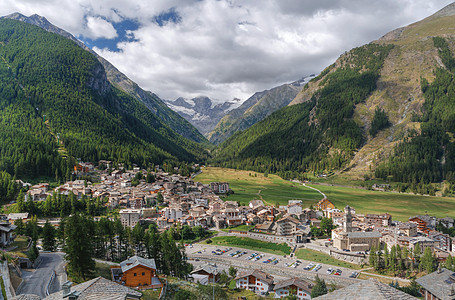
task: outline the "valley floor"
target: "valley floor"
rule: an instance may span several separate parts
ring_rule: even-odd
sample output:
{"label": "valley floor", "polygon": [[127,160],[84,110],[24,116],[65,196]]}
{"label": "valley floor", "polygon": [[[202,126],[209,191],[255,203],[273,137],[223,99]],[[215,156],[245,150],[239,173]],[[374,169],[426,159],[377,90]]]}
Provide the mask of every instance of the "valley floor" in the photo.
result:
{"label": "valley floor", "polygon": [[215,181],[227,181],[235,194],[227,196],[224,200],[238,201],[242,204],[248,204],[250,200],[260,199],[271,205],[287,205],[289,200],[300,199],[303,207],[314,206],[322,197],[318,191],[308,188],[313,187],[325,194],[328,198],[337,208],[341,209],[348,205],[354,208],[356,212],[364,214],[383,213],[392,214],[393,220],[406,221],[412,216],[420,214],[427,214],[439,217],[451,216],[455,208],[455,198],[447,197],[438,197],[375,191],[338,186],[324,185],[306,183],[306,186],[293,182],[284,180],[276,175],[269,175],[265,178],[264,174],[251,171],[247,171],[213,167],[205,167],[195,180],[204,183],[209,183]]}

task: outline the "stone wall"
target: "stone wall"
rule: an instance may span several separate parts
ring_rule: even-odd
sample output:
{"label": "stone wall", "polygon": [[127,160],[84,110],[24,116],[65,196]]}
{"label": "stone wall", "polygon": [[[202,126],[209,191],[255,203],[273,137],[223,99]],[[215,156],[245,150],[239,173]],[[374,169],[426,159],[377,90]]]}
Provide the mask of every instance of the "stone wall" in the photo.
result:
{"label": "stone wall", "polygon": [[231,230],[230,229],[229,234],[241,237],[246,237],[258,240],[275,243],[282,243],[295,244],[296,240],[297,239],[293,236],[281,236],[254,232],[244,231],[239,231]]}

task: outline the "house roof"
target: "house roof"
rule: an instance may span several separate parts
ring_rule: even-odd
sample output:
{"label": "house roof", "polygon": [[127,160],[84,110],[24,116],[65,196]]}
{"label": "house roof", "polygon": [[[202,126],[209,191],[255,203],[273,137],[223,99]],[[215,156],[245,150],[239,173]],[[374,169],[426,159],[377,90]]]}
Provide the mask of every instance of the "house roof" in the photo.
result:
{"label": "house roof", "polygon": [[290,216],[285,216],[287,217],[284,217],[278,220],[277,223],[286,222],[291,222],[297,224],[297,225],[301,223],[296,219]]}
{"label": "house roof", "polygon": [[305,290],[306,291],[310,293],[313,286],[312,284],[308,282],[298,278],[290,278],[292,279],[287,279],[279,282],[275,284],[274,290],[276,291],[277,290],[285,287],[294,285]]}
{"label": "house roof", "polygon": [[146,259],[138,256],[134,256],[120,263],[120,267],[122,268],[122,272],[125,272],[137,266],[141,265],[152,269],[156,269],[155,259]]}
{"label": "house roof", "polygon": [[13,300],[41,300],[41,297],[37,295],[31,294],[20,294],[22,295],[18,295],[12,298],[9,299]]}
{"label": "house roof", "polygon": [[447,299],[454,299],[449,296],[451,292],[452,287],[455,283],[455,272],[442,268],[439,272],[439,270],[417,279],[417,283],[421,285],[424,289],[428,291],[435,296],[440,299],[446,300]]}
{"label": "house roof", "polygon": [[[141,299],[142,294],[130,288],[121,285],[112,281],[106,279],[102,277],[98,277],[91,280],[71,287],[71,291],[76,291],[81,292],[77,300],[99,300],[97,299],[112,300]],[[45,298],[45,300],[59,300],[63,299],[63,291],[58,292],[54,293]]]}
{"label": "house roof", "polygon": [[234,280],[250,276],[253,276],[268,284],[269,285],[273,283],[274,277],[268,274],[257,269],[256,269],[252,271],[244,272],[240,273]]}
{"label": "house roof", "polygon": [[363,280],[356,283],[343,288],[315,298],[313,299],[328,300],[343,300],[352,299],[375,300],[387,299],[388,300],[405,300],[418,299],[397,289],[373,279],[368,280]]}
{"label": "house roof", "polygon": [[0,225],[0,231],[9,232],[17,228],[17,226],[12,224],[10,224],[6,226]]}
{"label": "house roof", "polygon": [[207,263],[200,266],[191,272],[191,274],[197,273],[201,271],[204,271],[210,274],[216,275],[220,273],[216,265],[217,264],[213,264]]}
{"label": "house roof", "polygon": [[371,231],[367,232],[349,232],[348,235],[349,238],[379,238],[382,236],[380,232],[376,231]]}

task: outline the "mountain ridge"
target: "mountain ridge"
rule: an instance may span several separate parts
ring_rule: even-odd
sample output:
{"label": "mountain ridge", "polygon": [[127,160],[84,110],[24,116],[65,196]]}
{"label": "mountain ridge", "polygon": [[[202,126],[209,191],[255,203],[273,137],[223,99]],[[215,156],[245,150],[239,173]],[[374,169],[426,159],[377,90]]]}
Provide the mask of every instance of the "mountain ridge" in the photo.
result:
{"label": "mountain ridge", "polygon": [[106,72],[107,77],[109,81],[137,99],[146,105],[146,107],[162,120],[175,131],[185,137],[197,142],[208,143],[207,139],[195,128],[187,121],[172,110],[168,108],[166,104],[156,94],[144,90],[120,71],[108,61],[89,48],[82,42],[68,32],[49,22],[45,17],[34,14],[29,17],[27,17],[17,12],[0,18],[13,19],[31,24],[60,35],[75,42],[80,47],[96,56],[103,66]]}
{"label": "mountain ridge", "polygon": [[310,75],[294,82],[285,84],[266,90],[255,93],[238,107],[230,111],[220,120],[216,126],[207,136],[212,143],[219,144],[227,139],[236,132],[245,130],[259,121],[260,121],[275,111],[287,105],[291,102],[301,89],[314,75]]}
{"label": "mountain ridge", "polygon": [[236,99],[219,103],[216,103],[208,97],[200,96],[191,99],[187,99],[180,97],[173,101],[169,100],[163,100],[167,105],[188,121],[200,131],[204,136],[214,129],[214,128],[221,118],[225,116],[225,114],[239,105],[240,99]]}
{"label": "mountain ridge", "polygon": [[[377,40],[346,52],[306,85],[287,106],[243,132],[233,136],[216,149],[214,163],[225,166],[275,172],[288,172],[294,168],[304,171],[325,172],[329,170],[336,170],[338,175],[360,180],[377,176],[387,181],[387,176],[408,182],[409,178],[418,183],[426,184],[435,178],[446,178],[445,164],[451,161],[451,144],[446,145],[436,153],[443,153],[432,160],[432,164],[440,164],[439,168],[432,167],[432,172],[442,173],[429,175],[414,161],[414,166],[401,164],[402,160],[413,161],[417,155],[403,150],[421,151],[409,141],[422,139],[426,144],[419,149],[426,149],[431,143],[427,141],[434,134],[426,128],[428,122],[436,122],[434,126],[442,126],[435,121],[427,121],[429,95],[423,92],[423,82],[427,81],[430,89],[434,89],[432,83],[442,73],[437,70],[446,70],[451,73],[446,61],[451,61],[449,50],[453,54],[455,50],[455,29],[453,25],[455,13],[455,2],[430,16],[407,26],[390,31]],[[311,155],[320,157],[315,161],[310,161],[310,152],[303,152],[310,138],[302,133],[303,143],[298,138],[280,141],[290,148],[292,142],[298,143],[300,148],[292,148],[301,153],[296,157],[301,163],[291,167],[276,150],[278,141],[274,143],[266,140],[271,138],[278,139],[279,128],[269,129],[279,123],[280,114],[288,115],[298,121],[297,115],[308,119],[307,129],[314,132],[311,142],[314,147]],[[353,88],[353,84],[358,84],[367,70],[359,67],[377,54],[367,49],[373,50],[378,47],[387,47],[382,63],[370,70],[375,70],[374,84],[361,93]],[[376,111],[384,111],[390,125],[380,129],[373,137],[369,133]],[[444,51],[435,46],[434,37],[440,37],[448,43]],[[281,130],[281,134],[291,136],[291,131]],[[299,129],[304,123],[295,123],[294,130]],[[341,124],[349,122],[349,126],[342,130]],[[354,80],[343,89],[344,82],[348,84],[351,76]],[[398,171],[405,175],[399,177],[395,176]],[[367,85],[361,84],[359,88],[363,89]],[[455,114],[450,110],[444,114]],[[330,123],[331,118],[339,121]],[[380,174],[375,171],[379,168]]]}
{"label": "mountain ridge", "polygon": [[[145,167],[158,163],[201,162],[205,160],[208,154],[202,145],[183,137],[171,129],[139,100],[109,82],[103,66],[95,56],[61,35],[49,32],[37,26],[16,20],[2,18],[0,25],[0,168],[19,177],[53,176],[58,180],[69,180],[77,157],[85,161],[97,162],[101,159],[111,160],[115,163],[124,163],[128,166],[135,164]],[[64,149],[66,155],[60,154],[60,148]],[[55,136],[59,134],[59,145]]]}

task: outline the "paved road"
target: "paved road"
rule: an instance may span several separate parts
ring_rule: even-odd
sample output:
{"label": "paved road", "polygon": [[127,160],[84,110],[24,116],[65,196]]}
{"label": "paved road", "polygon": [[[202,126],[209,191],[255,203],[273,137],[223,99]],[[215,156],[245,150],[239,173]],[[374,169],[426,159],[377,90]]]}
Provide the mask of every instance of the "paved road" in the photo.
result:
{"label": "paved road", "polygon": [[302,186],[312,189],[320,193],[323,197],[323,198],[327,198],[327,196],[322,192],[320,190],[310,186],[308,186],[304,183],[302,183]]}
{"label": "paved road", "polygon": [[[23,275],[22,277],[25,281],[17,292],[16,294],[34,294],[39,296],[44,299],[47,295],[46,294],[46,289],[52,275],[54,271],[61,272],[63,267],[63,255],[59,253],[40,253],[41,262],[36,270],[27,271],[23,270]],[[59,287],[54,286],[50,293],[55,292]]]}

